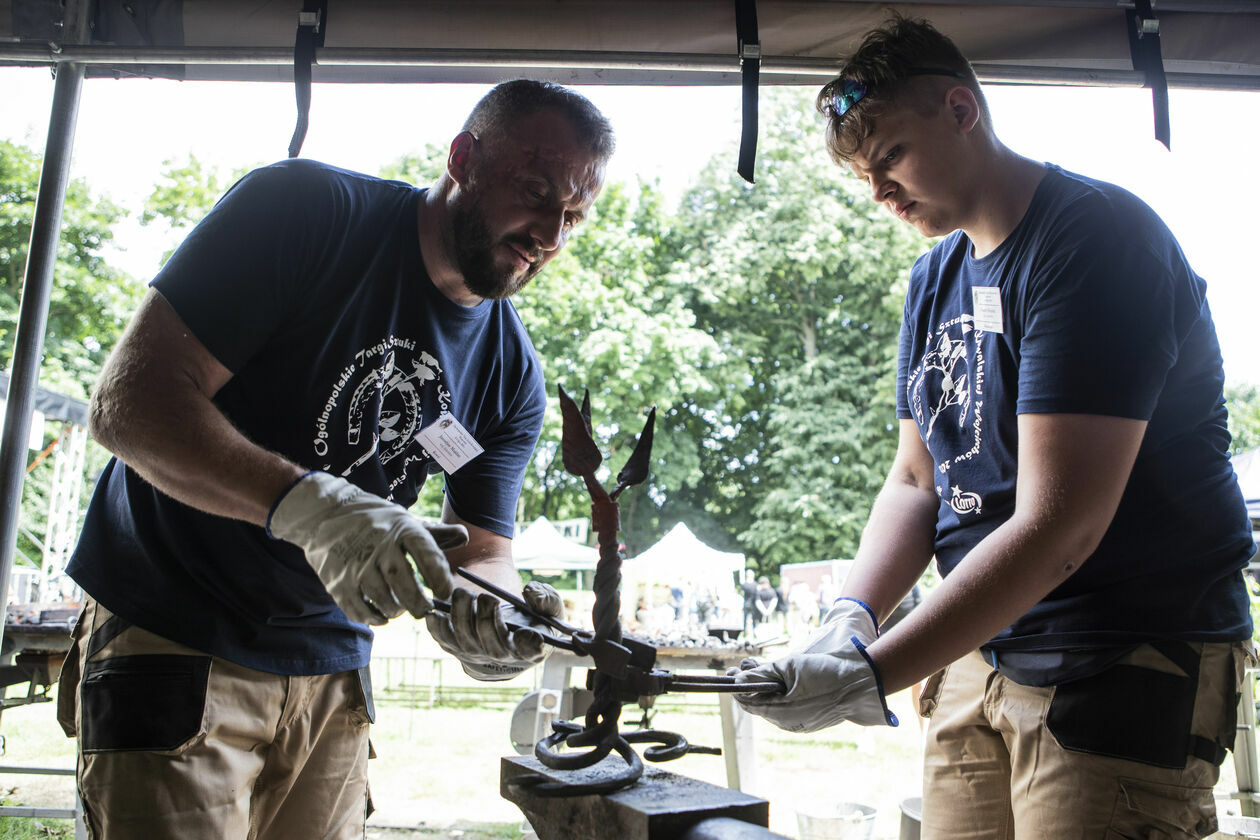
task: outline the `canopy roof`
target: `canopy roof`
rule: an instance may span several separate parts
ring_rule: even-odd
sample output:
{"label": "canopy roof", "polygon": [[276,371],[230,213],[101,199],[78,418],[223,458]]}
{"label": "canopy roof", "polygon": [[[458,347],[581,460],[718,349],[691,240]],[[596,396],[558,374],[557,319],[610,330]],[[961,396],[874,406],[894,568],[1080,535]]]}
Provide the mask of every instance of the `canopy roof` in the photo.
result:
{"label": "canopy roof", "polygon": [[564,538],[546,517],[539,517],[529,526],[516,535],[512,545],[513,558],[517,568],[529,570],[594,570],[598,561],[598,549],[582,545]]}
{"label": "canopy roof", "polygon": [[[736,6],[754,7],[762,84],[813,83],[833,76],[837,58],[853,49],[862,34],[885,17],[889,8],[929,19],[958,43],[985,81],[1142,85],[1144,74],[1135,70],[1129,41],[1134,4],[1125,0],[950,0],[934,3],[883,3],[842,0],[568,0],[430,0],[405,4],[394,0],[328,0],[312,75],[315,81],[491,82],[521,75],[552,78],[566,84],[715,84],[741,81]],[[89,63],[88,74],[159,76],[190,79],[290,80],[301,0],[0,0],[0,63],[43,64],[72,61]],[[1164,68],[1170,85],[1260,89],[1260,5],[1252,0],[1159,0],[1154,4]]]}
{"label": "canopy roof", "polygon": [[695,587],[708,588],[720,595],[734,589],[737,577],[745,567],[744,554],[719,551],[700,541],[683,522],[679,522],[654,545],[638,555],[623,562],[622,575],[627,584],[623,585],[624,591],[633,591],[633,583],[687,584]]}

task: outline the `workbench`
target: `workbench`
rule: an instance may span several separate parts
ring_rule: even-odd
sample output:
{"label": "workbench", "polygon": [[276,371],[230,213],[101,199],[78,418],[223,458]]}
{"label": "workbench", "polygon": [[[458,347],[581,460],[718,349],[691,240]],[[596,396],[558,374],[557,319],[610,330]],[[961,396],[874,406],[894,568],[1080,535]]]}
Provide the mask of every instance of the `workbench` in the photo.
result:
{"label": "workbench", "polygon": [[[730,693],[711,693],[718,704],[721,720],[723,757],[725,762],[727,784],[730,789],[742,791],[756,787],[753,717],[742,710]],[[592,660],[563,650],[554,650],[543,664],[534,736],[535,742],[551,732],[551,721],[562,712],[564,691],[570,687],[573,668],[588,669],[593,665]],[[737,666],[744,658],[758,654],[744,647],[716,648],[696,647],[657,649],[656,667],[673,672],[685,670],[707,670],[725,674],[727,668]]]}

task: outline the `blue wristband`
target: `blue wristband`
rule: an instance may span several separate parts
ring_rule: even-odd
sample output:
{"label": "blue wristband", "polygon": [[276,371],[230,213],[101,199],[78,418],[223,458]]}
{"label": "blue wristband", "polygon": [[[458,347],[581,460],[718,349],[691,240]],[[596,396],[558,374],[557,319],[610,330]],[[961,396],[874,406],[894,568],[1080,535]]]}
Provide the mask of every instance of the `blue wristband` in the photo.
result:
{"label": "blue wristband", "polygon": [[899,725],[897,717],[888,709],[880,672],[869,655],[865,647],[855,635],[850,639],[870,668],[875,679],[880,702],[883,709],[887,724],[895,727]]}

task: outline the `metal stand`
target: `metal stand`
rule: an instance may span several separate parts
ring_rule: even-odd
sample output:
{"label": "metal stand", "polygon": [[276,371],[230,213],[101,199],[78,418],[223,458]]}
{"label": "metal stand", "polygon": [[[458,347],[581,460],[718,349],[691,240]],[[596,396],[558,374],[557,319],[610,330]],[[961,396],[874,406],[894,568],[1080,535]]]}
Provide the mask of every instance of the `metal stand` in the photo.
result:
{"label": "metal stand", "polygon": [[[54,819],[72,819],[75,823],[75,840],[88,840],[83,815],[82,804],[76,788],[74,807],[70,809],[22,806],[0,806],[0,818],[11,817]],[[17,766],[0,766],[0,775],[12,774],[66,776],[75,777],[76,771],[72,768],[48,768]]]}
{"label": "metal stand", "polygon": [[1240,802],[1241,815],[1245,817],[1260,817],[1260,761],[1257,751],[1256,723],[1257,719],[1254,689],[1258,669],[1247,668],[1244,675],[1238,712],[1238,730],[1233,751],[1233,758],[1235,767],[1237,792],[1232,795]]}
{"label": "metal stand", "polygon": [[[748,790],[756,786],[756,768],[754,738],[754,717],[743,711],[730,694],[717,693],[722,731],[722,754],[725,762],[727,785],[731,790]],[[543,666],[534,732],[535,744],[550,732],[554,720],[561,716],[562,694],[569,687],[572,669],[589,667],[589,660],[560,650],[549,655]],[[720,673],[739,662],[747,653],[738,651],[726,654],[702,651],[686,651],[672,652],[666,648],[657,651],[658,664],[672,671],[683,669],[712,669]],[[542,702],[547,697],[555,698],[550,702]]]}

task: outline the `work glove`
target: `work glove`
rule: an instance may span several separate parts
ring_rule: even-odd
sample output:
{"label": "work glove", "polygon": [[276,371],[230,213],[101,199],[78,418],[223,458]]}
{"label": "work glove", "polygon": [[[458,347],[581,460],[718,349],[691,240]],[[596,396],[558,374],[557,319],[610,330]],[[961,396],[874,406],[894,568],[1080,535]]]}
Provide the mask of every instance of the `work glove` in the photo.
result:
{"label": "work glove", "polygon": [[311,471],[296,482],[275,502],[266,523],[269,535],[298,545],[332,598],[351,620],[379,626],[407,611],[418,619],[432,611],[432,604],[420,583],[432,590],[435,597],[447,598],[453,588],[453,578],[444,551],[467,543],[467,533],[463,526],[424,522],[401,507],[326,472]]}
{"label": "work glove", "polygon": [[[426,619],[427,629],[440,646],[459,660],[465,672],[476,679],[486,681],[506,680],[541,662],[549,651],[541,636],[531,628],[544,629],[544,625],[512,606],[487,593],[475,594],[467,589],[457,588],[452,592],[450,614],[431,612]],[[524,587],[523,600],[538,613],[564,619],[563,601],[553,587],[539,582],[530,582]],[[509,629],[509,623],[521,629]]]}
{"label": "work glove", "polygon": [[735,694],[735,700],[748,712],[765,718],[786,731],[811,732],[849,720],[862,725],[899,725],[895,715],[887,708],[881,678],[865,647],[877,637],[876,619],[869,606],[857,599],[840,598],[828,613],[822,626],[813,634],[802,649],[773,662],[762,664],[750,658],[728,672],[737,683],[774,681],[784,686],[784,693]]}

